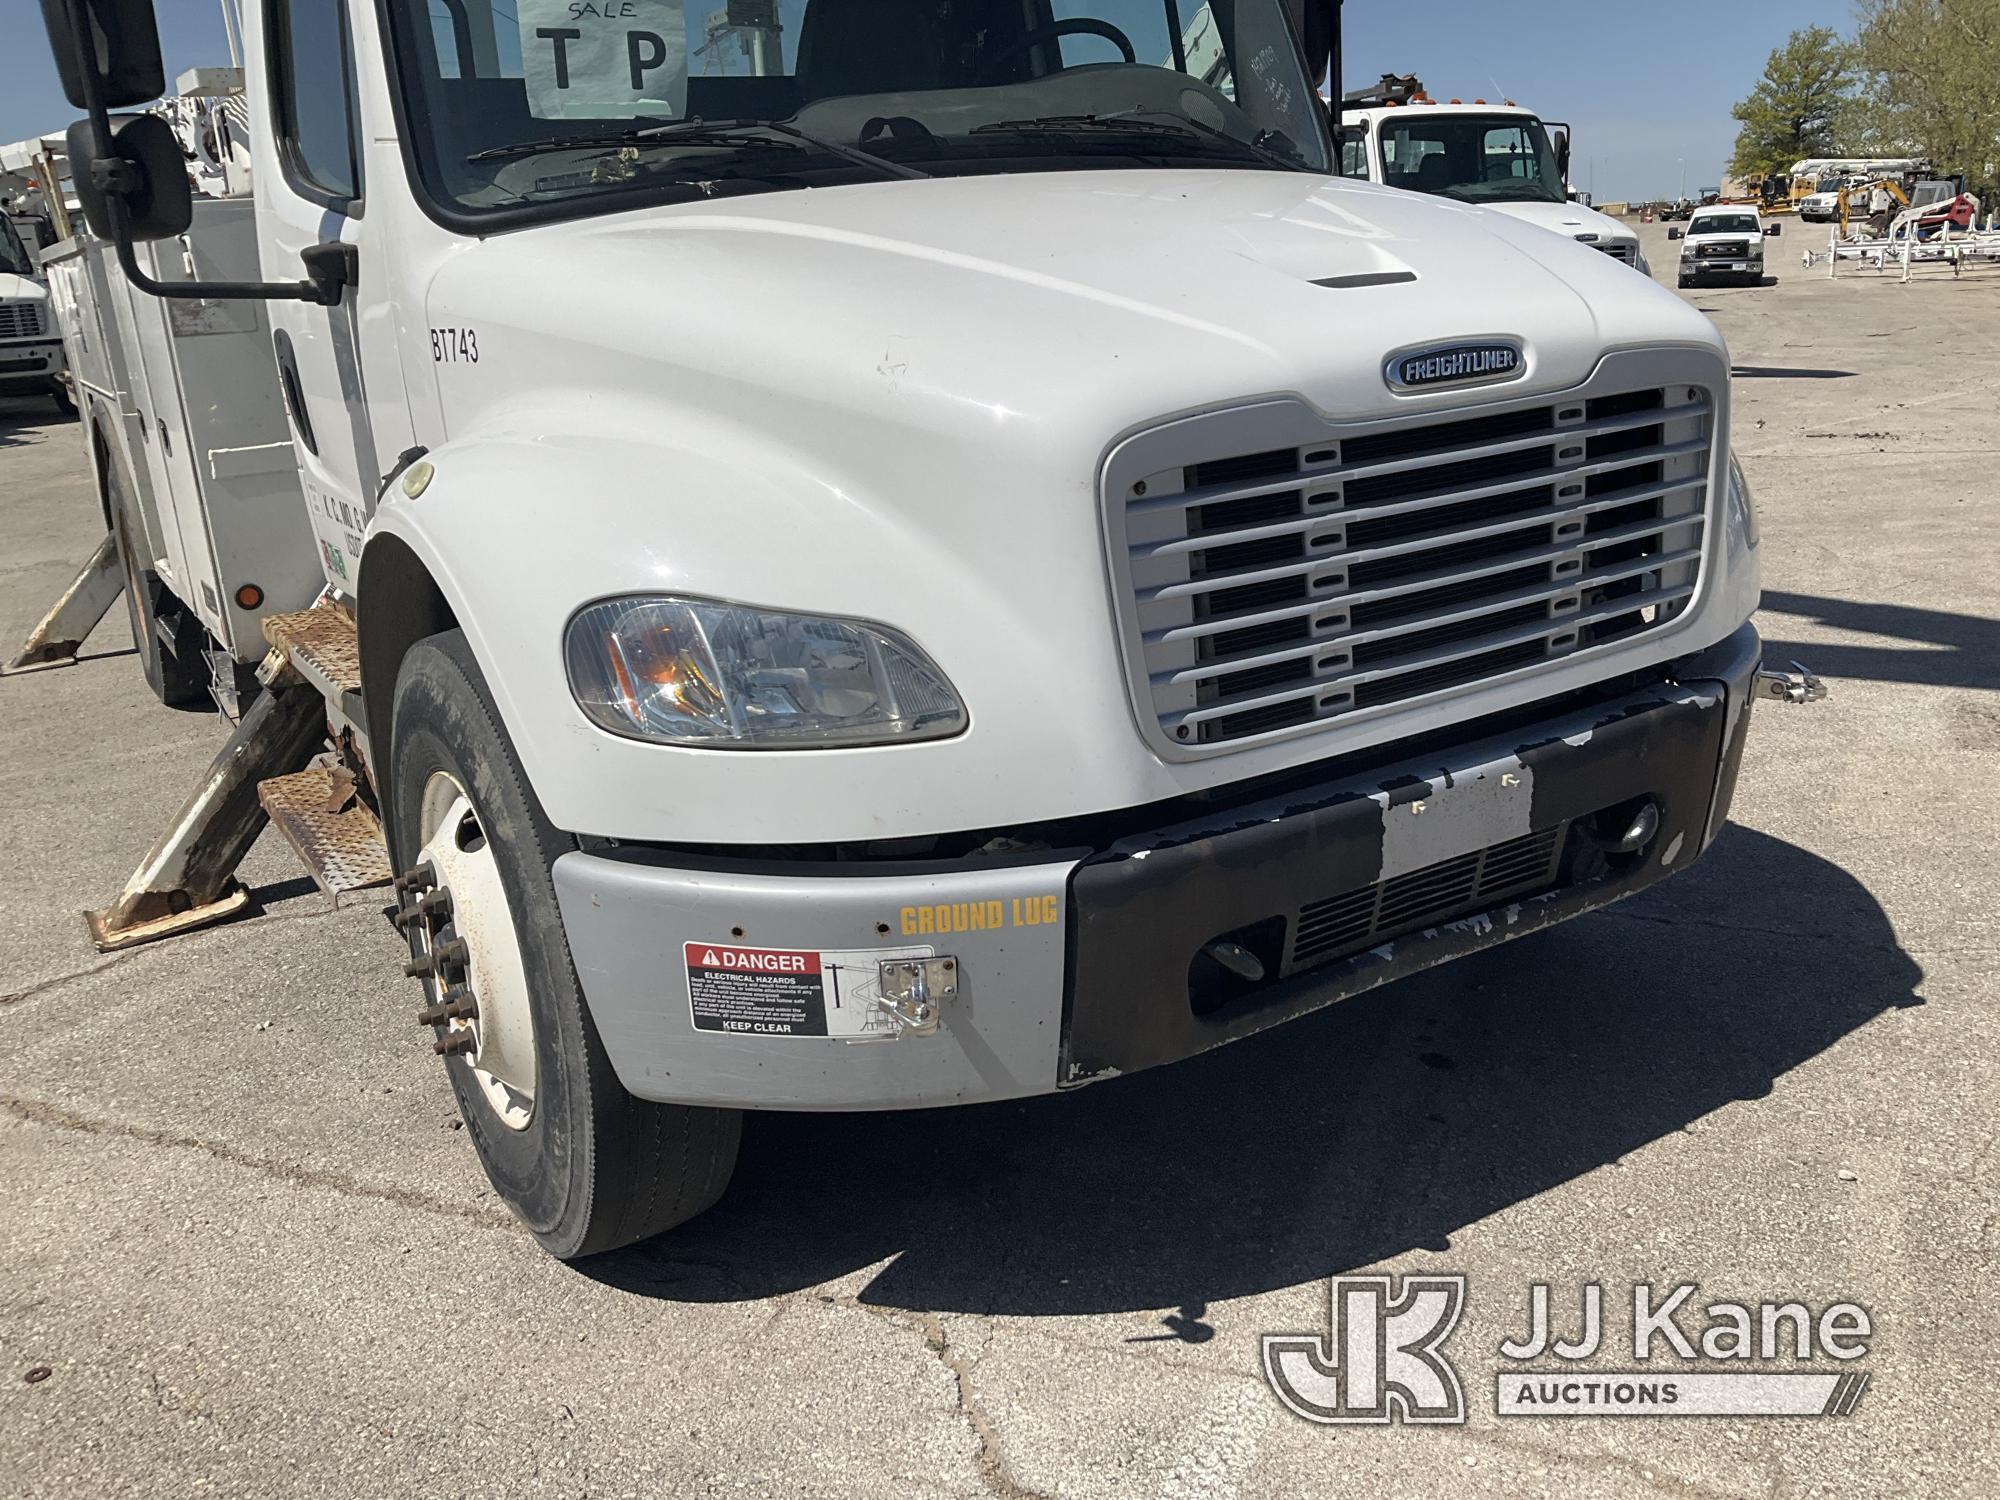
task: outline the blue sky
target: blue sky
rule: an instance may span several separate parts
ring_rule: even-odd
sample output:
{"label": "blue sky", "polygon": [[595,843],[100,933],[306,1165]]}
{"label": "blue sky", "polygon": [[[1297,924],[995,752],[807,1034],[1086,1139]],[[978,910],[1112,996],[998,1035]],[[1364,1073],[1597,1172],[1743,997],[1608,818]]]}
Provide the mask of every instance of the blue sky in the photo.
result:
{"label": "blue sky", "polygon": [[[1553,0],[1505,5],[1483,0],[1346,0],[1348,87],[1388,72],[1416,71],[1438,97],[1508,97],[1575,127],[1573,181],[1603,200],[1678,194],[1684,160],[1688,188],[1716,185],[1735,134],[1728,108],[1752,86],[1769,52],[1793,29],[1817,23],[1846,30],[1853,20],[1849,0],[1680,0],[1675,6],[1637,5],[1630,0]],[[31,0],[3,0],[9,17],[0,51],[0,143],[63,129],[75,113],[62,97]],[[169,77],[190,66],[227,63],[218,0],[156,0]]]}

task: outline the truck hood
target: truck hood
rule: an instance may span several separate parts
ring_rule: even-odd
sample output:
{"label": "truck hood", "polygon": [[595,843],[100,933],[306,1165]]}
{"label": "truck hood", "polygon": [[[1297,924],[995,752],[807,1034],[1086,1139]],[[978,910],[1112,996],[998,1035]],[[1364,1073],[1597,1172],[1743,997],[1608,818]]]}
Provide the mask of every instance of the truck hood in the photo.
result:
{"label": "truck hood", "polygon": [[[1190,435],[1192,463],[1244,457],[1324,421],[1430,417],[1577,387],[1613,352],[1635,380],[1674,378],[1726,390],[1726,357],[1713,325],[1688,304],[1600,252],[1498,213],[1310,174],[1247,171],[1055,173],[874,183],[628,212],[458,242],[424,293],[434,386],[445,435],[420,498],[392,487],[376,516],[426,562],[465,628],[548,815],[570,831],[715,843],[826,841],[1003,827],[1162,800],[1572,690],[1608,669],[1583,654],[1547,664],[1536,676],[1330,731],[1180,765],[1155,755],[1136,724],[1108,582],[1100,485],[1112,452],[1135,434],[1193,413],[1228,413]],[[962,736],[919,745],[764,756],[644,745],[594,729],[575,708],[554,643],[591,599],[666,592],[885,622],[916,640],[960,691],[972,721]],[[1526,374],[1498,388],[1391,392],[1386,357],[1426,345],[1502,334],[1522,341]],[[1629,653],[1634,662],[1704,644],[1689,627]]]}
{"label": "truck hood", "polygon": [[1595,235],[1602,242],[1638,242],[1634,231],[1609,216],[1575,203],[1505,202],[1485,205],[1488,209],[1574,239],[1585,234]]}
{"label": "truck hood", "polygon": [[[738,414],[788,400],[928,428],[991,432],[995,416],[1078,433],[1096,455],[1127,427],[1199,407],[1275,393],[1297,394],[1334,420],[1403,413],[1422,403],[1464,404],[1464,393],[1422,398],[1392,395],[1381,376],[1386,355],[1415,345],[1498,333],[1522,338],[1530,373],[1511,393],[1580,382],[1607,348],[1655,342],[1721,344],[1706,318],[1588,246],[1561,243],[1516,216],[1317,175],[1254,171],[1031,174],[877,183],[631,212],[505,235],[469,245],[441,268],[428,294],[431,326],[476,329],[483,358],[476,371],[440,363],[440,396],[453,435],[468,421],[518,419],[494,406],[498,355],[546,398],[548,377]],[[1583,223],[1588,211],[1549,206]]]}
{"label": "truck hood", "polygon": [[30,278],[7,272],[0,272],[0,299],[30,300],[39,302],[48,300],[46,289],[38,282]]}

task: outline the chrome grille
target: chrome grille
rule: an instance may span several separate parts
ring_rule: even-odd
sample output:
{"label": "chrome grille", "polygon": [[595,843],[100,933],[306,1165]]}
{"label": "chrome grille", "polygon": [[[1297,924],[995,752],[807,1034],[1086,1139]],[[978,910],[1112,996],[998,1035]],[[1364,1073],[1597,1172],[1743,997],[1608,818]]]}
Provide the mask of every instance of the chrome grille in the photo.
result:
{"label": "chrome grille", "polygon": [[1135,695],[1165,743],[1190,751],[1236,744],[1457,689],[1659,627],[1684,610],[1699,582],[1715,403],[1707,387],[1677,385],[1610,390],[1458,417],[1332,429],[1301,443],[1206,458],[1123,482],[1111,528]]}
{"label": "chrome grille", "polygon": [[1749,243],[1745,241],[1723,241],[1703,244],[1696,247],[1696,258],[1725,258],[1738,259],[1746,257],[1749,253]]}
{"label": "chrome grille", "polygon": [[1598,242],[1594,248],[1628,265],[1636,264],[1636,246],[1629,242],[1614,242],[1610,243]]}
{"label": "chrome grille", "polygon": [[16,339],[42,337],[46,332],[41,302],[24,300],[0,301],[0,339]]}

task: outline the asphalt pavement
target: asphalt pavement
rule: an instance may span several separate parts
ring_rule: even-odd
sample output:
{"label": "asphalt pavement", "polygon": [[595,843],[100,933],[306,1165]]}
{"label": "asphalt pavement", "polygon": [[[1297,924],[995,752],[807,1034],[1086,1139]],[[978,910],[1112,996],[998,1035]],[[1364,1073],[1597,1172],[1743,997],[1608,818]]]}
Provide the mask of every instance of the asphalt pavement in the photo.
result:
{"label": "asphalt pavement", "polygon": [[[755,1116],[735,1184],[713,1213],[656,1243],[575,1268],[548,1260],[494,1199],[461,1132],[376,899],[330,908],[271,834],[245,867],[260,916],[111,958],[93,953],[78,913],[110,899],[223,738],[215,716],[163,710],[148,698],[116,610],[73,667],[0,683],[0,1491],[25,1496],[1390,1496],[1989,1496],[1999,1493],[1995,1145],[2000,1044],[2000,498],[2000,275],[1827,278],[1797,261],[1821,237],[1788,225],[1766,286],[1686,292],[1725,332],[1736,364],[1735,443],[1761,504],[1768,655],[1804,661],[1832,684],[1823,705],[1758,708],[1730,830],[1700,865],[1638,899],[1183,1065],[1031,1104],[881,1116]],[[1605,1288],[1604,1370],[1630,1368],[1629,1288],[1699,1282],[1690,1313],[1712,1300],[1863,1304],[1871,1319],[1865,1399],[1845,1418],[1497,1418],[1493,1380],[1536,1281],[1571,1322],[1585,1282]],[[1326,1329],[1330,1274],[1464,1274],[1466,1313],[1447,1344],[1468,1390],[1464,1425],[1324,1428],[1289,1415],[1263,1381],[1260,1335]],[[0,402],[0,642],[10,649],[97,541],[79,429],[25,400]],[[1656,277],[1672,285],[1674,247],[1646,228]]]}

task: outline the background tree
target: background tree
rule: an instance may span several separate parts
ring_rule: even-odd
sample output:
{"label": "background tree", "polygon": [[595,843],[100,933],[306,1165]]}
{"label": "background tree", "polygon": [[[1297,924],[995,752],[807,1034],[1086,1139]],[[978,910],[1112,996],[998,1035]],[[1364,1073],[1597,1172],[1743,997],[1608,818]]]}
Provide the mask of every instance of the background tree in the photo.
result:
{"label": "background tree", "polygon": [[1863,98],[1885,142],[1894,142],[1899,150],[1928,157],[1943,175],[1964,175],[1973,191],[1986,195],[1990,206],[2000,172],[2000,0],[1862,0],[1855,57],[1867,77]]}
{"label": "background tree", "polygon": [[[1785,44],[1771,53],[1761,79],[1751,94],[1732,110],[1741,126],[1729,170],[1737,178],[1789,169],[1797,160],[1843,152],[1837,133],[1856,93],[1857,79],[1853,48],[1829,27],[1816,26],[1795,31]],[[1902,4],[1905,0],[1879,0],[1883,4]]]}

